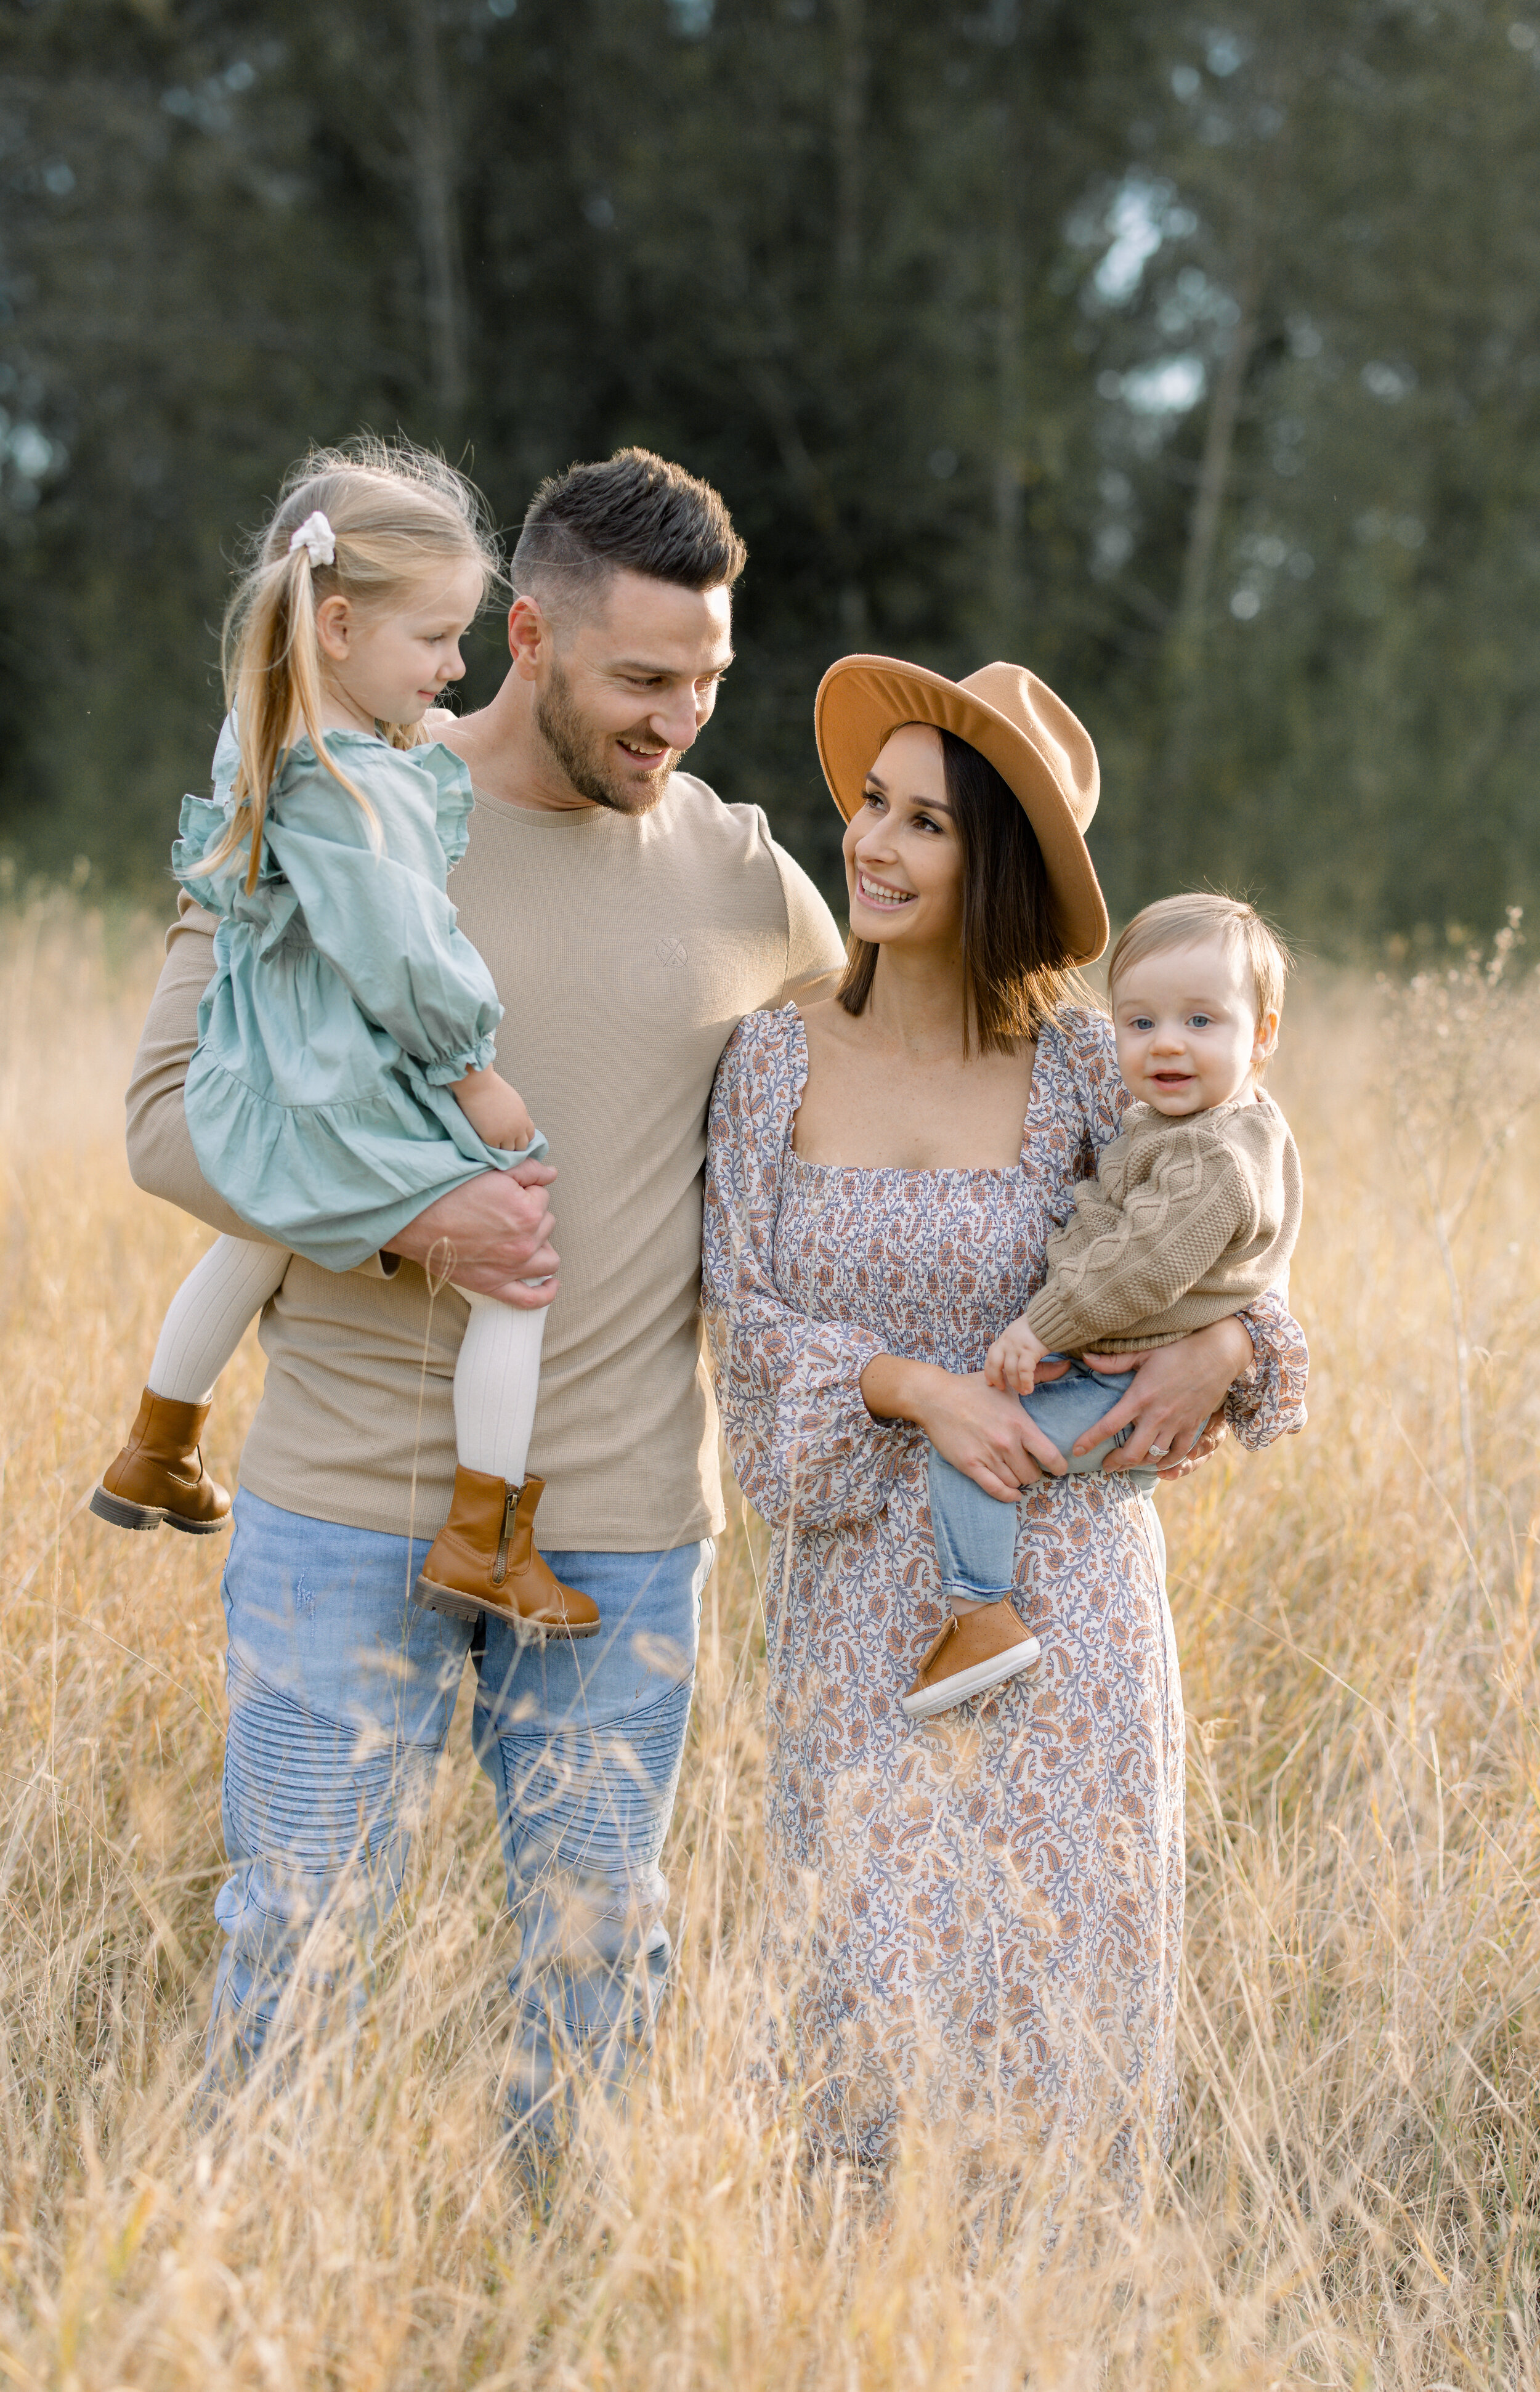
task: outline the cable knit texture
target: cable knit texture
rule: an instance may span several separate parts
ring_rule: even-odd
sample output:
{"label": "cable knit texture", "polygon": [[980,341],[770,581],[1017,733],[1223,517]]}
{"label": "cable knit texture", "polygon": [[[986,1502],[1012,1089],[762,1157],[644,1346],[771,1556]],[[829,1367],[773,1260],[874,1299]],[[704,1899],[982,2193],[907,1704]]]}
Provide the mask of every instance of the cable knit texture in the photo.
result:
{"label": "cable knit texture", "polygon": [[1298,1152],[1280,1110],[1263,1094],[1254,1102],[1238,1102],[1177,1120],[1140,1103],[1130,1106],[1120,1133],[1100,1155],[1094,1177],[1079,1187],[1072,1216],[1047,1242],[1047,1279],[1026,1310],[1029,1327],[1051,1350],[1068,1353],[1133,1352],[1171,1343],[1218,1321],[1284,1282],[1302,1216],[1302,1180]]}

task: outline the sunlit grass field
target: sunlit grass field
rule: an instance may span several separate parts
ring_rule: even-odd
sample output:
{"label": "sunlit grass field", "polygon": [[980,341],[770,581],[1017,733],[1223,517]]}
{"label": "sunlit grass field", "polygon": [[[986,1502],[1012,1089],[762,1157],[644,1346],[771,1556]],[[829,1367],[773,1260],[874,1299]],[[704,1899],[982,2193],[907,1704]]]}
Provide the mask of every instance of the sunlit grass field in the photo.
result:
{"label": "sunlit grass field", "polygon": [[[1189,1721],[1189,1892],[1179,2141],[1143,2219],[1040,2246],[1031,2183],[979,2184],[919,2129],[881,2182],[808,2164],[795,2114],[745,2082],[755,2009],[761,1761],[756,1560],[763,1532],[738,1523],[709,1595],[698,1700],[669,1860],[680,1963],[654,2069],[628,2117],[584,2109],[563,2161],[531,2187],[499,2157],[496,2137],[509,1945],[489,1796],[472,1762],[463,1706],[356,2050],[316,2042],[285,2100],[249,2098],[213,2133],[192,2102],[212,1972],[223,1693],[218,1546],[112,1532],[84,1508],[131,1414],[164,1302],[206,1234],[132,1189],[121,1153],[121,1092],[159,953],[154,930],[57,899],[0,916],[0,1116],[6,1269],[0,1375],[0,1637],[4,1669],[0,2375],[19,2387],[423,2386],[716,2387],[1413,2386],[1540,2386],[1540,1760],[1534,1573],[1540,1488],[1540,1142],[1521,1105],[1540,1070],[1534,1013],[1513,961],[1496,988],[1451,949],[1444,979],[1404,996],[1318,972],[1295,997],[1275,1080],[1304,1152],[1310,1207],[1294,1287],[1314,1355],[1310,1430],[1263,1458],[1227,1454],[1162,1499]],[[252,1339],[218,1397],[210,1459],[227,1478],[261,1384]]]}

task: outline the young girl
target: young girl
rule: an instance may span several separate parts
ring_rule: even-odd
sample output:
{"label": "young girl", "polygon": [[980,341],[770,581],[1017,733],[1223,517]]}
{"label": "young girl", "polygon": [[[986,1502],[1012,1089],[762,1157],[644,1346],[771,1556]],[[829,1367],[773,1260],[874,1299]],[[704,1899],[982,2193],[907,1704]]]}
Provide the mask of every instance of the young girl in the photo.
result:
{"label": "young girl", "polygon": [[[491,1067],[500,1007],[485,963],[458,930],[446,876],[464,852],[472,793],[465,764],[422,731],[422,715],[464,671],[459,646],[499,568],[480,497],[452,468],[408,445],[371,443],[310,456],[294,471],[227,614],[223,655],[228,715],[214,760],[214,800],[186,799],[172,869],[191,897],[221,916],[185,1098],[189,1133],[204,1177],[266,1242],[221,1237],[178,1292],[167,1315],[132,1434],[93,1495],[91,1510],[122,1528],[214,1533],[228,1525],[231,1499],[203,1470],[199,1445],[214,1384],[252,1318],[279,1287],[291,1249],[332,1270],[356,1268],[440,1196],[483,1171],[513,1169],[547,1151],[516,1090]],[[597,1606],[556,1580],[532,1545],[541,1480],[525,1476],[545,1316],[462,1291],[472,1309],[453,1384],[459,1458],[451,1512],[417,1581],[417,1600],[467,1617],[492,1611],[535,1634],[583,1638],[598,1631]]]}

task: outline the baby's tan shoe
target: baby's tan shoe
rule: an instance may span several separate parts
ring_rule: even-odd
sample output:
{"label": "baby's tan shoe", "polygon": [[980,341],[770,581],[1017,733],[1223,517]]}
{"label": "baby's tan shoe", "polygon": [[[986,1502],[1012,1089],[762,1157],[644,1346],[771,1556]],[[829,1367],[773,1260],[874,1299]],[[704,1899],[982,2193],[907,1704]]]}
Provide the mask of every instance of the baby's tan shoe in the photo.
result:
{"label": "baby's tan shoe", "polygon": [[1040,1657],[1039,1641],[1029,1633],[1008,1598],[950,1618],[925,1654],[912,1687],[900,1699],[907,1716],[919,1720],[961,1704],[1030,1667]]}

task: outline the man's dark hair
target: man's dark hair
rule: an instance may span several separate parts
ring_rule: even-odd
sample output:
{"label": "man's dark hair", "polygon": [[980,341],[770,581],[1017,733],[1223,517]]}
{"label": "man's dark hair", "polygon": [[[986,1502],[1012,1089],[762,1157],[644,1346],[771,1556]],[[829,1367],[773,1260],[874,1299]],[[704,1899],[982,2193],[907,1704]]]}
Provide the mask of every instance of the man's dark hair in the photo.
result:
{"label": "man's dark hair", "polygon": [[[1010,1051],[1018,1041],[1033,1039],[1077,987],[1063,938],[1055,920],[1050,882],[1037,838],[1019,800],[991,763],[959,735],[939,728],[947,795],[962,849],[963,890],[961,941],[964,993],[964,1054],[975,1032],[983,1053]],[[851,937],[837,995],[847,1012],[860,1016],[870,998],[879,945]]]}
{"label": "man's dark hair", "polygon": [[562,611],[587,611],[603,582],[615,571],[627,569],[700,592],[736,583],[747,558],[719,492],[680,467],[640,448],[619,449],[608,462],[576,465],[541,483],[529,506],[512,560],[513,588]]}

